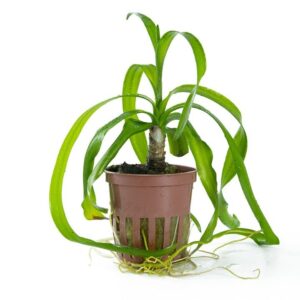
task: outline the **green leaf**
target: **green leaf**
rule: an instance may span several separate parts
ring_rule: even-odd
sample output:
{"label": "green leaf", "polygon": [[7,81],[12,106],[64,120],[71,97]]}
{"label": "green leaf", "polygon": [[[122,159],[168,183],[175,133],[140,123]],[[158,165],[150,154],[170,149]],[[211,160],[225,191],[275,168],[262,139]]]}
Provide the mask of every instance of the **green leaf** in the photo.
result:
{"label": "green leaf", "polygon": [[162,36],[158,44],[156,52],[156,64],[158,71],[159,74],[162,74],[163,67],[165,58],[170,45],[174,38],[179,32],[175,31],[168,31]]}
{"label": "green leaf", "polygon": [[89,177],[87,183],[87,198],[91,195],[94,182],[100,177],[110,162],[115,156],[124,144],[131,136],[135,135],[140,132],[143,132],[149,129],[152,125],[152,123],[147,123],[132,119],[128,119],[125,123],[122,131],[120,134],[104,154],[96,165]]}
{"label": "green leaf", "polygon": [[162,36],[157,46],[156,53],[156,57],[157,77],[157,100],[159,104],[162,99],[162,75],[164,62],[166,54],[171,43],[174,38],[177,34],[177,32],[175,31],[169,31]]}
{"label": "green leaf", "polygon": [[191,33],[185,32],[170,31],[165,33],[161,39],[158,44],[156,55],[157,68],[158,74],[158,99],[162,99],[162,76],[164,61],[169,47],[175,36],[181,35],[187,40],[191,47],[193,52],[196,64],[197,78],[196,83],[187,100],[182,112],[175,134],[175,139],[178,139],[181,135],[188,120],[192,105],[196,94],[196,90],[198,85],[206,70],[206,59],[204,51],[202,46],[199,40],[193,35]]}
{"label": "green leaf", "polygon": [[220,232],[214,235],[213,235],[212,239],[214,239],[222,237],[226,235],[230,235],[232,234],[237,235],[241,235],[247,237],[249,237],[255,242],[259,245],[267,245],[268,243],[263,233],[250,229],[246,228],[238,228],[234,229],[231,229]]}
{"label": "green leaf", "polygon": [[[162,97],[162,76],[164,61],[169,47],[175,36],[181,35],[187,40],[191,47],[195,58],[197,75],[196,86],[197,87],[206,70],[206,60],[204,51],[202,46],[198,39],[192,34],[187,32],[169,31],[163,35],[158,44],[156,54],[156,61],[158,76],[158,84],[157,88],[158,92],[158,100],[161,101]],[[182,121],[179,122],[180,126],[178,130],[177,136],[179,136],[182,131],[187,119],[184,117]],[[190,109],[186,108],[186,113],[184,114],[189,114],[189,110]]]}
{"label": "green leaf", "polygon": [[219,211],[218,206],[216,206],[213,214],[202,236],[201,237],[200,241],[204,242],[202,243],[207,243],[211,241],[213,238],[213,233],[215,230],[217,225],[218,219],[218,213],[219,215],[218,209]]}
{"label": "green leaf", "polygon": [[[247,138],[246,133],[242,125],[242,121],[241,114],[239,110],[234,103],[224,96],[212,90],[202,86],[197,87],[197,94],[201,96],[205,97],[212,101],[216,103],[225,109],[240,123],[240,127],[234,139],[241,154],[245,159],[247,148]],[[222,182],[218,197],[219,197],[220,203],[219,217],[223,224],[224,224],[230,228],[237,228],[240,223],[236,215],[235,214],[231,215],[228,211],[228,204],[225,199],[223,193],[223,189],[230,181],[236,174],[234,165],[232,161],[232,157],[229,149],[228,149],[223,167],[222,174]],[[191,93],[195,86],[193,85],[183,85],[176,88],[170,92],[169,97],[166,102],[168,101],[172,94],[181,93]],[[175,105],[167,110],[163,119],[166,119],[171,112],[184,106],[184,103]],[[165,102],[164,105],[168,105]]]}
{"label": "green leaf", "polygon": [[[206,191],[210,199],[214,206],[218,202],[220,207],[219,212],[219,217],[223,224],[230,228],[237,228],[240,224],[238,219],[235,214],[231,215],[228,211],[228,204],[225,199],[222,192],[222,187],[219,193],[216,198],[215,193],[211,193],[208,191]],[[166,113],[168,116],[166,122],[168,123],[173,120],[176,119],[177,113],[171,113],[175,110],[182,108],[184,105],[184,103],[180,103],[176,105],[175,105],[167,110]],[[189,147],[191,147],[191,143],[189,143]]]}
{"label": "green leaf", "polygon": [[185,103],[184,104],[183,108],[179,121],[178,126],[175,133],[174,138],[177,139],[181,136],[186,125],[186,124],[188,121],[190,113],[195,97],[195,91],[188,96],[188,97]]}
{"label": "green leaf", "polygon": [[154,49],[156,49],[157,45],[158,42],[160,38],[159,33],[159,29],[152,20],[148,17],[140,13],[132,12],[127,15],[127,19],[129,19],[130,16],[134,15],[140,18],[142,22],[143,22],[146,29],[153,45]]}
{"label": "green leaf", "polygon": [[[214,208],[214,212],[209,223],[206,228],[200,240],[205,243],[210,241],[217,224],[219,213],[219,202],[217,186],[217,182],[216,173],[212,165],[213,157],[212,152],[210,148],[200,137],[190,122],[188,122],[183,134],[188,142],[189,147],[195,160],[198,175],[207,193],[213,204]],[[168,121],[169,121],[181,118],[179,113],[173,113],[170,117]],[[201,246],[199,245],[197,249]]]}
{"label": "green leaf", "polygon": [[201,231],[201,226],[199,221],[195,216],[194,214],[190,213],[190,218],[195,225],[199,232],[200,234],[202,230]]}
{"label": "green leaf", "polygon": [[264,215],[257,201],[252,188],[242,156],[234,140],[226,128],[222,123],[216,116],[206,109],[198,104],[195,104],[192,106],[204,112],[214,119],[221,129],[228,143],[231,152],[234,165],[243,191],[249,205],[253,213],[257,220],[260,225],[265,237],[268,244],[279,244],[279,240],[277,236],[276,236]]}
{"label": "green leaf", "polygon": [[82,204],[84,211],[85,216],[88,220],[99,219],[103,219],[103,213],[107,213],[107,209],[101,208],[96,205],[96,199],[95,195],[94,190],[91,190],[91,194],[90,197],[86,197],[87,195],[87,185],[88,179],[93,170],[94,164],[95,159],[100,150],[103,140],[107,132],[112,128],[122,121],[127,119],[134,115],[139,113],[143,113],[151,116],[153,115],[143,110],[132,110],[134,111],[129,111],[122,114],[109,122],[97,131],[90,143],[87,149],[84,160],[83,174],[83,178],[84,200]]}
{"label": "green leaf", "polygon": [[[236,173],[235,166],[233,162],[233,158],[230,149],[228,149],[223,167],[221,180],[221,184],[222,188],[228,183],[229,183]],[[236,144],[239,150],[239,152],[243,159],[245,158],[247,150],[247,137],[244,129],[241,125],[234,137],[235,144]]]}
{"label": "green leaf", "polygon": [[200,137],[192,125],[188,123],[184,133],[188,142],[189,148],[190,148],[196,163],[197,171],[200,179],[204,187],[214,206],[216,206],[218,197],[218,194],[216,173],[212,165],[213,157],[212,152],[210,148]]}
{"label": "green leaf", "polygon": [[[247,149],[247,136],[245,131],[242,125],[242,119],[241,114],[239,110],[234,103],[224,96],[212,90],[205,87],[198,87],[198,94],[213,101],[218,104],[224,108],[239,122],[240,126],[237,132],[234,137],[234,141],[236,144],[240,154],[244,160],[246,155]],[[219,215],[221,221],[230,228],[237,228],[240,223],[236,215],[230,215],[228,211],[228,204],[224,197],[223,192],[224,187],[229,183],[236,174],[235,165],[231,153],[230,149],[228,149],[222,171],[221,182],[221,187],[219,193],[220,206]],[[189,87],[192,88],[192,86]]]}
{"label": "green leaf", "polygon": [[194,56],[196,64],[197,78],[197,85],[198,85],[206,70],[206,59],[204,50],[200,42],[193,34],[187,32],[183,32],[181,33],[180,33],[189,43],[192,49]]}
{"label": "green leaf", "polygon": [[216,205],[215,205],[213,214],[205,230],[200,239],[200,242],[196,248],[190,253],[190,257],[191,256],[196,252],[197,252],[200,247],[204,244],[211,242],[213,240],[214,236],[213,234],[217,226],[219,215],[219,211],[220,207],[219,205],[219,201],[217,201]]}
{"label": "green leaf", "polygon": [[[218,104],[224,108],[239,122],[240,126],[237,132],[234,137],[234,140],[238,148],[240,153],[244,159],[246,155],[247,149],[247,136],[245,131],[242,125],[242,118],[241,114],[239,110],[234,103],[227,98],[221,94],[205,87],[199,87],[197,93],[202,96],[207,98],[212,101]],[[220,219],[224,224],[230,228],[235,228],[239,227],[240,223],[236,215],[234,214],[230,215],[228,211],[228,204],[224,197],[223,192],[224,187],[229,183],[236,173],[235,168],[230,150],[228,149],[222,171],[222,175],[221,186],[218,197],[220,201],[220,206],[219,215]],[[192,88],[192,86],[189,87]]]}
{"label": "green leaf", "polygon": [[142,69],[144,73],[147,77],[151,85],[155,95],[156,96],[157,77],[157,73],[156,66],[152,65],[154,64],[149,64],[147,65],[139,65]]}
{"label": "green leaf", "polygon": [[184,106],[175,135],[175,138],[179,138],[183,131],[188,121],[193,102],[194,102],[195,97],[197,90],[197,88],[201,79],[205,73],[206,69],[206,59],[204,51],[202,46],[198,39],[193,35],[189,33],[185,32],[181,34],[189,41],[189,42],[192,48],[194,55],[196,63],[197,69],[197,79],[196,84],[194,88],[188,98]]}
{"label": "green leaf", "polygon": [[[214,102],[222,107],[228,111],[238,122],[242,121],[241,113],[237,106],[230,100],[226,97],[219,93],[213,90],[203,86],[198,86],[196,91],[197,95],[203,96],[204,97]],[[182,85],[176,88],[170,92],[171,95],[179,93],[192,93],[196,85],[188,84],[184,85]]]}
{"label": "green leaf", "polygon": [[167,135],[169,146],[169,150],[171,154],[177,157],[181,157],[185,155],[189,152],[188,144],[185,136],[183,134],[179,139],[175,139],[174,136],[176,129],[174,128],[168,128],[167,131]]}
{"label": "green leaf", "polygon": [[[202,111],[206,113],[214,119],[221,129],[228,143],[231,152],[234,165],[243,191],[249,205],[262,230],[263,233],[257,237],[256,242],[260,244],[279,244],[279,240],[277,236],[276,236],[260,208],[258,203],[254,195],[244,162],[244,157],[240,154],[240,150],[228,131],[218,118],[209,111],[203,107],[197,104],[193,104],[193,107]],[[217,222],[217,216],[220,215],[220,210],[225,208],[220,205],[221,198],[219,196],[216,204],[214,213],[210,221],[208,226],[201,239],[205,242],[210,241],[212,237],[211,236],[216,226]],[[174,119],[178,118],[178,114],[172,113],[168,118],[168,122]],[[192,135],[195,137],[197,135]],[[234,231],[237,233],[239,231]]]}
{"label": "green leaf", "polygon": [[237,228],[240,226],[240,222],[237,216],[234,214],[231,215],[228,210],[228,204],[224,197],[223,193],[222,188],[221,188],[218,194],[220,210],[219,208],[219,217],[222,223],[228,227],[229,228],[234,229],[232,228]]}
{"label": "green leaf", "polygon": [[[250,207],[253,213],[260,225],[265,237],[267,244],[278,244],[279,240],[273,231],[263,213],[258,204],[253,192],[244,162],[244,157],[240,154],[240,150],[232,137],[220,120],[216,117],[209,111],[202,106],[198,104],[193,104],[194,108],[201,110],[211,116],[217,123],[223,132],[226,139],[228,143],[232,156],[233,161],[242,189]],[[167,123],[173,119],[177,117],[174,113],[168,116]],[[222,210],[227,209],[227,205],[220,205],[220,207]],[[217,203],[219,204],[222,199],[223,198],[219,197]],[[214,215],[211,221],[212,225],[214,224]],[[176,107],[180,107],[180,104],[173,106]],[[219,216],[220,218],[220,213],[221,209],[219,210]]]}
{"label": "green leaf", "polygon": [[[138,65],[136,64],[131,66],[126,73],[123,85],[123,94],[128,95],[137,93],[139,86],[142,74],[146,70],[145,74],[154,85],[157,77],[153,74],[157,72],[155,72],[155,67],[150,65],[146,66]],[[144,132],[132,136],[130,140],[133,148],[138,158],[143,165],[147,162],[147,157],[148,147],[147,140]],[[131,97],[123,96],[123,112],[131,111],[136,109],[136,97]],[[138,119],[137,115],[134,115],[130,118]]]}
{"label": "green leaf", "polygon": [[202,46],[199,40],[195,36],[187,32],[169,31],[163,35],[158,44],[156,55],[157,68],[159,73],[162,74],[164,62],[166,55],[170,45],[173,40],[177,35],[181,35],[187,40],[191,47],[193,52],[196,64],[197,78],[196,82],[199,83],[201,79],[205,73],[206,69],[206,60],[204,51]]}
{"label": "green leaf", "polygon": [[210,221],[201,237],[201,241],[205,243],[209,242],[217,225],[218,218],[219,214],[219,204],[217,188],[217,182],[216,173],[212,165],[213,157],[212,152],[210,148],[200,137],[193,127],[190,122],[188,122],[184,132],[188,141],[191,151],[195,160],[196,165],[198,174],[201,181],[206,191],[214,206],[214,212],[212,216]]}
{"label": "green leaf", "polygon": [[51,179],[49,198],[50,209],[53,220],[58,229],[65,238],[71,241],[116,252],[145,257],[152,256],[159,257],[170,253],[174,251],[176,246],[175,245],[161,250],[153,251],[148,251],[141,249],[124,246],[116,245],[109,243],[97,242],[79,235],[73,230],[66,217],[63,205],[62,191],[65,173],[71,151],[83,128],[89,119],[100,107],[113,100],[121,97],[122,96],[117,96],[104,101],[92,107],[82,114],[76,121],[65,138],[58,155]]}

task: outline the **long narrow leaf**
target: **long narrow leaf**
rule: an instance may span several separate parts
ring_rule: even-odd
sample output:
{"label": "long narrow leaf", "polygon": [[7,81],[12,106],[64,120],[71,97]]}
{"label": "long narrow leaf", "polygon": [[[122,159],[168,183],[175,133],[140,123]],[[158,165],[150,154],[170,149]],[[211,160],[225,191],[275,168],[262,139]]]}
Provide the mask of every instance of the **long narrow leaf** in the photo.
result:
{"label": "long narrow leaf", "polygon": [[[137,93],[142,75],[144,71],[148,67],[135,64],[131,66],[126,73],[123,85],[123,93],[124,95]],[[146,163],[147,159],[147,152],[148,148],[147,141],[145,134],[143,132],[133,136],[132,136],[130,140],[133,148],[137,156],[141,163]],[[131,111],[136,109],[136,97],[131,97],[123,96],[123,112]],[[147,74],[153,74],[153,68],[149,66]],[[137,115],[134,115],[130,118],[138,119]],[[152,80],[156,80],[154,76]]]}
{"label": "long narrow leaf", "polygon": [[156,57],[157,77],[157,100],[159,103],[162,99],[162,75],[164,62],[167,52],[172,41],[177,34],[177,32],[175,31],[169,31],[162,36],[157,46],[156,53]]}
{"label": "long narrow leaf", "polygon": [[189,152],[188,143],[186,137],[183,135],[178,138],[180,139],[175,139],[174,137],[176,129],[174,128],[168,128],[167,131],[167,135],[169,147],[169,150],[171,154],[177,157],[181,157],[185,155]]}
{"label": "long narrow leaf", "polygon": [[255,217],[260,225],[265,236],[267,244],[279,244],[279,240],[277,236],[276,236],[264,215],[259,205],[253,192],[252,188],[242,156],[234,140],[226,128],[222,123],[216,116],[206,109],[198,104],[195,104],[192,106],[206,113],[215,120],[221,129],[228,143],[231,152],[234,165],[243,191],[249,205]]}
{"label": "long narrow leaf", "polygon": [[140,13],[132,12],[127,15],[127,19],[129,19],[130,16],[134,15],[140,18],[142,22],[143,22],[146,29],[153,45],[153,46],[155,50],[160,37],[159,34],[159,29],[152,20],[148,17]]}
{"label": "long narrow leaf", "polygon": [[147,77],[152,87],[154,93],[156,98],[157,79],[157,73],[156,66],[152,65],[154,64],[149,64],[147,65],[139,65],[142,69],[144,73]]}
{"label": "long narrow leaf", "polygon": [[[222,186],[219,193],[217,195],[214,193],[209,192],[211,191],[206,191],[210,199],[214,206],[215,206],[216,203],[219,203],[220,209],[218,210],[219,212],[219,217],[223,224],[230,228],[237,228],[240,224],[238,219],[235,214],[231,215],[228,211],[228,204],[225,199],[222,192]],[[183,107],[186,104],[182,103],[178,103],[180,104],[175,105],[167,110],[166,113],[168,116],[166,120],[167,124],[168,123],[174,119],[176,119],[177,114],[172,112]]]}
{"label": "long narrow leaf", "polygon": [[183,131],[188,121],[193,102],[194,102],[195,97],[197,90],[197,88],[201,79],[205,73],[206,69],[206,60],[205,53],[201,44],[199,40],[193,35],[187,32],[183,32],[182,35],[186,38],[190,45],[193,51],[195,59],[197,70],[197,78],[196,85],[192,91],[185,104],[181,115],[175,135],[175,138],[179,138]]}
{"label": "long narrow leaf", "polygon": [[84,160],[83,175],[83,180],[84,200],[82,206],[84,210],[84,214],[86,218],[90,220],[103,218],[103,213],[107,212],[107,209],[102,208],[96,205],[96,197],[93,189],[91,193],[90,197],[86,197],[87,195],[87,185],[88,179],[91,174],[93,170],[95,158],[99,152],[104,138],[108,131],[122,121],[127,119],[134,115],[139,114],[137,113],[142,113],[152,116],[151,114],[142,110],[132,110],[134,111],[129,111],[122,114],[109,122],[97,131],[90,143],[87,149]]}
{"label": "long narrow leaf", "polygon": [[189,121],[186,127],[184,133],[188,141],[189,146],[194,157],[199,177],[206,191],[214,206],[214,212],[212,216],[210,221],[201,237],[201,241],[206,243],[211,240],[214,231],[217,225],[218,218],[219,214],[219,204],[217,188],[217,180],[216,173],[212,165],[213,157],[212,152],[210,148],[200,137],[196,131],[193,127]]}
{"label": "long narrow leaf", "polygon": [[208,195],[212,201],[214,206],[215,206],[218,198],[218,194],[216,173],[212,165],[213,156],[212,152],[210,148],[200,137],[196,131],[189,122],[185,130],[185,135],[192,153],[195,160],[196,165],[198,174],[205,189]]}
{"label": "long narrow leaf", "polygon": [[184,129],[189,118],[190,113],[195,97],[196,93],[196,89],[195,88],[188,97],[183,107],[183,108],[178,124],[178,126],[175,133],[174,138],[177,139],[181,136]]}
{"label": "long narrow leaf", "polygon": [[[243,191],[249,205],[254,215],[261,227],[263,233],[264,239],[256,242],[270,245],[273,244],[279,244],[279,240],[277,236],[276,236],[260,208],[258,203],[254,195],[251,185],[243,159],[235,142],[226,128],[219,119],[215,116],[209,111],[202,106],[197,104],[193,104],[193,107],[202,111],[206,113],[214,119],[221,129],[228,143],[230,151],[231,151],[234,165]],[[209,226],[211,225],[213,229],[216,221],[216,208],[214,214],[210,222]],[[168,116],[168,122],[178,118],[178,114],[173,113]],[[217,202],[218,211],[221,209],[220,202],[220,196]],[[221,208],[224,209],[224,207]]]}
{"label": "long narrow leaf", "polygon": [[160,75],[162,74],[164,62],[167,52],[173,39],[178,35],[182,35],[186,39],[190,45],[194,54],[196,65],[197,78],[196,82],[199,82],[205,73],[206,69],[206,60],[204,51],[202,46],[199,40],[195,36],[187,32],[169,31],[164,34],[159,42],[157,50],[156,59],[158,71]]}
{"label": "long narrow leaf", "polygon": [[[233,162],[233,158],[230,149],[228,149],[223,167],[221,181],[221,186],[223,189],[225,185],[229,183],[236,173],[235,166]],[[234,137],[235,144],[237,145],[240,154],[243,158],[244,159],[246,155],[247,149],[247,137],[243,126],[241,125]]]}
{"label": "long narrow leaf", "polygon": [[126,253],[127,254],[145,257],[152,256],[159,257],[170,253],[175,250],[175,246],[169,247],[161,250],[153,251],[148,251],[141,249],[99,242],[80,236],[73,230],[66,217],[63,205],[62,192],[65,172],[71,151],[83,128],[89,119],[100,107],[113,100],[123,96],[118,96],[109,99],[98,104],[89,109],[78,118],[67,135],[60,149],[53,172],[50,185],[49,198],[50,209],[53,220],[58,229],[65,238],[71,241],[83,244],[108,250],[116,252]]}
{"label": "long narrow leaf", "polygon": [[195,225],[197,229],[199,232],[200,233],[202,232],[201,225],[199,221],[194,214],[190,213],[190,218]]}
{"label": "long narrow leaf", "polygon": [[[195,160],[198,175],[207,193],[213,204],[214,208],[214,212],[205,230],[201,237],[200,241],[206,243],[210,241],[217,225],[219,214],[219,202],[217,184],[217,180],[216,173],[212,165],[213,157],[212,152],[210,148],[200,137],[190,122],[188,122],[186,127],[182,136],[185,136],[189,147]],[[172,118],[172,120],[179,119],[181,114],[173,113],[170,117],[169,122]],[[200,246],[199,246],[193,251],[196,251]]]}
{"label": "long narrow leaf", "polygon": [[[214,102],[219,105],[225,109],[240,123],[242,119],[240,110],[238,108],[233,102],[223,95],[213,90],[203,86],[198,86],[196,93],[199,95],[204,97]],[[170,96],[171,95],[179,93],[191,93],[195,87],[195,85],[189,84],[185,84],[187,85],[182,85],[177,87],[170,92]]]}
{"label": "long narrow leaf", "polygon": [[107,166],[127,140],[132,136],[145,131],[151,127],[153,123],[148,123],[135,120],[129,118],[125,123],[122,131],[115,141],[111,145],[98,162],[90,175],[87,182],[87,198],[91,195],[94,182],[101,176]]}
{"label": "long narrow leaf", "polygon": [[268,244],[265,237],[263,233],[250,229],[246,228],[237,228],[235,229],[231,229],[223,231],[213,235],[212,239],[214,239],[222,237],[226,235],[241,235],[247,237],[249,237],[255,242],[259,245],[264,245]]}
{"label": "long narrow leaf", "polygon": [[[196,86],[197,87],[206,70],[206,60],[204,51],[202,46],[198,39],[192,34],[187,32],[169,31],[163,35],[158,44],[156,54],[156,60],[158,76],[158,99],[161,100],[162,98],[162,77],[164,61],[168,50],[172,41],[178,34],[183,36],[187,40],[191,47],[194,54],[194,59],[195,57],[197,75]],[[184,116],[179,122],[180,126],[178,130],[177,137],[179,136],[182,131],[187,119]],[[189,114],[189,109],[186,109],[186,114]]]}
{"label": "long narrow leaf", "polygon": [[[234,138],[235,142],[238,146],[241,155],[245,158],[247,150],[247,138],[246,133],[242,125],[242,118],[241,114],[239,110],[234,103],[227,98],[221,94],[211,89],[201,86],[197,87],[197,94],[204,97],[209,99],[218,104],[227,110],[240,124],[240,126]],[[222,174],[222,189],[233,178],[236,173],[234,168],[234,164],[232,162],[232,158],[231,153],[228,149],[223,167]],[[182,85],[172,90],[170,94],[182,93],[183,92],[190,93],[194,90],[194,85]]]}
{"label": "long narrow leaf", "polygon": [[[247,149],[247,138],[246,133],[242,125],[242,121],[241,114],[239,110],[234,103],[224,96],[219,93],[200,85],[197,89],[197,94],[207,98],[212,101],[216,103],[225,109],[240,123],[240,127],[237,132],[234,138],[236,144],[242,157],[245,158]],[[231,180],[236,174],[234,165],[232,160],[232,156],[230,150],[228,149],[223,167],[222,174],[222,180],[220,189],[219,193],[220,203],[220,219],[224,224],[230,228],[235,228],[239,226],[239,221],[235,214],[231,215],[228,211],[228,204],[225,199],[223,193],[224,188]],[[195,86],[193,85],[183,85],[176,88],[170,92],[169,96],[164,104],[166,106],[168,100],[172,94],[181,93],[191,93]],[[162,118],[167,118],[168,115],[173,111],[179,108],[182,108],[184,104],[179,104],[170,108],[165,112],[165,116]]]}

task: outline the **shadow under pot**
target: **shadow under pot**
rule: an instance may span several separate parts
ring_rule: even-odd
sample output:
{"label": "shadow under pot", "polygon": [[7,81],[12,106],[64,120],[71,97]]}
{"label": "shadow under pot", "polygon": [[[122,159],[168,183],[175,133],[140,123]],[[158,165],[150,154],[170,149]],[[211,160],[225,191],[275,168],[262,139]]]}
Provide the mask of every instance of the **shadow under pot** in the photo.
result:
{"label": "shadow under pot", "polygon": [[[175,243],[177,249],[188,242],[190,226],[190,207],[193,184],[196,179],[196,169],[184,166],[177,166],[178,172],[173,174],[130,174],[108,171],[106,171],[106,180],[109,184],[110,191],[111,217],[111,221],[115,243],[121,245],[145,249],[153,250],[157,250],[165,248]],[[132,262],[142,262],[144,258],[123,254],[119,254],[119,258]],[[186,254],[183,252],[179,258],[183,257]]]}

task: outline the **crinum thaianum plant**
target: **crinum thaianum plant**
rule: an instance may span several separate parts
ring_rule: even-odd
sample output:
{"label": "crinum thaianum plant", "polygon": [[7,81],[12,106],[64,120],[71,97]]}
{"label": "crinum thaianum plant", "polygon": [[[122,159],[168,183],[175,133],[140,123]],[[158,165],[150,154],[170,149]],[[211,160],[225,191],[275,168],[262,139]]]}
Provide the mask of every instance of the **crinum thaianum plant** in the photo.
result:
{"label": "crinum thaianum plant", "polygon": [[[165,146],[167,138],[170,152],[174,156],[183,157],[190,151],[194,158],[197,171],[202,184],[214,208],[214,212],[199,241],[192,242],[184,247],[194,245],[198,248],[218,237],[229,234],[237,234],[249,237],[260,245],[267,245],[278,244],[279,240],[266,219],[256,199],[251,186],[244,162],[247,149],[247,137],[242,122],[241,114],[236,105],[227,98],[215,91],[199,84],[206,70],[206,60],[203,48],[199,41],[193,34],[186,32],[169,31],[161,35],[159,28],[151,19],[144,15],[137,13],[130,13],[127,18],[133,15],[139,17],[145,26],[153,47],[155,58],[155,64],[135,64],[130,66],[125,76],[122,94],[108,99],[97,104],[86,111],[79,117],[70,130],[64,141],[59,153],[53,173],[50,190],[50,201],[52,217],[60,232],[68,239],[72,241],[117,252],[144,257],[161,257],[167,254],[172,255],[177,248],[173,245],[166,248],[152,251],[104,242],[99,242],[79,236],[71,227],[65,215],[62,200],[62,190],[65,171],[71,150],[81,131],[89,119],[98,109],[107,104],[121,100],[123,105],[123,113],[113,119],[98,130],[92,139],[85,154],[83,172],[83,180],[84,200],[82,204],[85,217],[90,220],[95,219],[107,219],[108,210],[97,205],[93,186],[95,182],[103,173],[125,143],[130,140],[132,147],[140,162],[151,173],[168,173],[172,167],[165,162]],[[165,57],[172,42],[176,36],[182,36],[191,48],[194,55],[197,75],[194,83],[181,85],[172,90],[164,96],[162,79]],[[220,185],[218,185],[216,173],[212,165],[213,155],[212,151],[189,120],[191,109],[207,115],[218,125],[228,144],[228,149],[223,166]],[[236,215],[228,213],[228,204],[224,197],[223,190],[236,174],[246,199],[252,211],[260,226],[259,231],[240,227],[240,223]],[[200,104],[202,99],[197,96],[204,97],[217,104],[229,112],[239,122],[239,128],[234,136],[229,132],[217,116]],[[95,164],[95,159],[100,150],[107,132],[121,122],[125,123],[123,128],[107,150]],[[140,81],[143,75],[149,80],[154,93],[154,98],[138,93]],[[151,103],[151,112],[136,108],[136,99]],[[186,101],[172,106],[172,97],[176,94],[186,95]],[[214,233],[219,219],[228,229],[218,233]],[[200,223],[192,213],[190,218],[201,232]],[[141,121],[138,116],[143,114],[149,116],[151,121],[147,122]],[[176,128],[172,128],[168,125],[175,120],[179,121]],[[146,137],[147,130],[149,134],[149,143]]]}

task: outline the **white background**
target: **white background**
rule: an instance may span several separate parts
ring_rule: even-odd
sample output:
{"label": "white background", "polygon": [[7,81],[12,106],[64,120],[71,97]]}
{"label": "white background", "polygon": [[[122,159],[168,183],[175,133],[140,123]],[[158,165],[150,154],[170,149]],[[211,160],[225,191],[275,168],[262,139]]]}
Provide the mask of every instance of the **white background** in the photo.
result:
{"label": "white background", "polygon": [[[16,1],[0,1],[0,114],[1,144],[0,148],[1,196],[0,299],[142,299],[185,298],[206,299],[299,299],[297,285],[300,279],[299,202],[299,140],[300,14],[299,1],[240,1],[236,0],[184,1],[88,1]],[[83,111],[99,101],[121,93],[123,76],[131,63],[153,63],[152,48],[142,24],[136,17],[125,21],[126,13],[137,10],[148,15],[161,26],[161,31],[171,30],[190,31],[200,38],[207,55],[207,71],[202,84],[225,94],[240,107],[249,139],[249,150],[246,162],[254,189],[261,206],[281,241],[281,246],[260,248],[249,241],[223,250],[220,264],[239,263],[235,270],[244,275],[252,275],[251,270],[258,267],[263,272],[258,280],[241,281],[220,270],[205,275],[178,279],[121,274],[113,261],[92,253],[92,264],[89,258],[89,247],[69,242],[58,233],[51,219],[48,203],[49,182],[59,147],[70,126]],[[74,149],[67,173],[64,193],[66,210],[71,223],[78,233],[96,239],[111,236],[109,225],[99,221],[91,222],[84,221],[81,210],[81,170],[84,151],[95,130],[121,111],[121,101],[107,107],[92,118]],[[195,74],[192,53],[185,41],[178,37],[171,46],[166,62],[164,77],[164,92],[182,83],[194,83]],[[191,119],[203,137],[215,151],[214,165],[219,173],[226,149],[224,138],[215,125],[199,113],[193,113]],[[235,179],[225,191],[231,210],[240,217],[243,226],[258,228]],[[194,188],[193,209],[204,227],[213,211],[211,205],[198,181]],[[137,161],[127,144],[114,162]],[[107,187],[102,178],[97,190],[100,203],[108,206]],[[211,105],[233,133],[237,126],[226,113]],[[192,165],[192,156],[179,160],[168,156],[168,161]],[[106,147],[119,131],[118,127],[107,136]],[[141,91],[148,92],[150,87],[144,84]]]}

